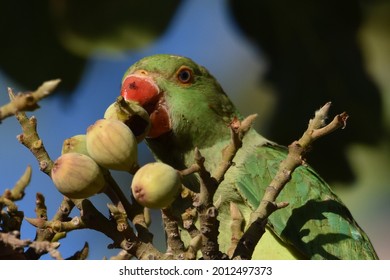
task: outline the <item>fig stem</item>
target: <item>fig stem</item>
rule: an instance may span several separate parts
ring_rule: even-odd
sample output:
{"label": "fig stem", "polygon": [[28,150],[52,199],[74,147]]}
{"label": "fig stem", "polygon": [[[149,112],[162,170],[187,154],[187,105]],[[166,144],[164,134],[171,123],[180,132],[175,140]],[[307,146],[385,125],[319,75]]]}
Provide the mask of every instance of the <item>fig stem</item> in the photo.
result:
{"label": "fig stem", "polygon": [[153,239],[153,234],[148,230],[148,226],[145,220],[144,211],[144,207],[138,204],[135,199],[132,200],[133,204],[131,204],[117,183],[108,170],[105,171],[104,174],[107,185],[103,191],[110,199],[119,209],[123,209],[126,213],[128,219],[132,222],[136,229],[138,233],[138,237],[142,241],[146,243],[151,243]]}
{"label": "fig stem", "polygon": [[126,212],[129,218],[132,219],[132,206],[130,202],[127,199],[125,195],[109,171],[107,169],[107,172],[104,172],[104,175],[107,185],[103,192],[107,195],[114,204],[115,205],[120,207],[119,204],[122,204],[122,206]]}

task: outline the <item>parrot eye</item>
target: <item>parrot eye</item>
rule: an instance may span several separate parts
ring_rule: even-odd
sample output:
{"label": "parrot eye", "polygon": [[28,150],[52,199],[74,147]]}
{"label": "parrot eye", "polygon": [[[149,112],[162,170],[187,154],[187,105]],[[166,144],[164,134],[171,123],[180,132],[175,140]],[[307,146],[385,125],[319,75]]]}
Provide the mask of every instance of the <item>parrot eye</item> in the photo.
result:
{"label": "parrot eye", "polygon": [[181,83],[186,84],[191,82],[193,78],[193,74],[191,70],[192,69],[190,69],[186,67],[181,67],[177,72],[177,78]]}

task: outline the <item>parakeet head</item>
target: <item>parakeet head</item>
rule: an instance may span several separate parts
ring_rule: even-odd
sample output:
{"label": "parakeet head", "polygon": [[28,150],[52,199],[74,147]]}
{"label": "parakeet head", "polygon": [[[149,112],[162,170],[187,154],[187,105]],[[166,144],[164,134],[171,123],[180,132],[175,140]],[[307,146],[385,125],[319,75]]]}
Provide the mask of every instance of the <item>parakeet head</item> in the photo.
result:
{"label": "parakeet head", "polygon": [[191,149],[194,145],[199,147],[210,141],[210,137],[220,137],[219,133],[222,126],[228,132],[227,126],[234,116],[238,114],[236,110],[214,77],[203,67],[198,65],[190,59],[186,57],[162,54],[143,58],[130,67],[125,73],[122,81],[121,94],[126,100],[136,101],[150,114],[151,124],[151,129],[148,136],[149,140],[164,137],[172,137],[186,143]]}

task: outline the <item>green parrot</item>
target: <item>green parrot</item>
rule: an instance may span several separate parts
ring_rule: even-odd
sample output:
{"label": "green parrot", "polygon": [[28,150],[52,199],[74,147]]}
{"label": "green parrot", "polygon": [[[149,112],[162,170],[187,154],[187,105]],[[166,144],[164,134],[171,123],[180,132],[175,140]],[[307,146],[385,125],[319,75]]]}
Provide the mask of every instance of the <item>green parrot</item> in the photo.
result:
{"label": "green parrot", "polygon": [[[125,99],[137,102],[150,114],[151,127],[146,142],[157,160],[166,163],[179,170],[184,169],[194,163],[194,150],[196,146],[205,158],[206,168],[213,174],[222,157],[221,151],[230,141],[229,123],[236,117],[243,118],[214,77],[204,68],[186,57],[164,54],[160,54],[143,58],[128,69],[122,78],[121,94]],[[273,213],[269,218],[265,233],[255,248],[252,259],[378,259],[376,253],[369,239],[353,218],[349,210],[333,192],[327,183],[309,166],[300,166],[294,172],[291,180],[280,193],[278,200],[289,202],[289,206]],[[221,251],[226,252],[231,242],[231,231],[230,202],[236,203],[245,219],[249,220],[250,213],[257,208],[265,190],[275,174],[281,161],[286,157],[287,149],[268,140],[251,128],[244,137],[242,147],[235,156],[234,163],[227,172],[214,197],[220,201],[218,218],[220,222],[219,235],[218,239]],[[184,184],[192,190],[199,190],[199,184],[196,175],[184,177]]]}

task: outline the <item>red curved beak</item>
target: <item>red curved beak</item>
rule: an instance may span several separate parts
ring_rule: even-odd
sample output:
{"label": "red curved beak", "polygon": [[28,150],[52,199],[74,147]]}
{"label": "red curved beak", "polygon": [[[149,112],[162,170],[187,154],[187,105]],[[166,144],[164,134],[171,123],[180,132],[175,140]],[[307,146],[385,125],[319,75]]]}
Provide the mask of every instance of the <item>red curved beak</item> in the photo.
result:
{"label": "red curved beak", "polygon": [[146,76],[135,75],[131,75],[127,77],[123,82],[121,90],[121,94],[126,100],[130,100],[138,102],[150,115],[154,107],[154,105],[158,102],[160,90],[150,78]]}
{"label": "red curved beak", "polygon": [[151,128],[148,134],[148,138],[155,138],[171,130],[171,123],[164,97],[160,90],[151,77],[148,76],[142,73],[140,74],[136,73],[128,76],[123,81],[121,89],[121,94],[125,99],[137,102],[147,111],[150,116]]}

